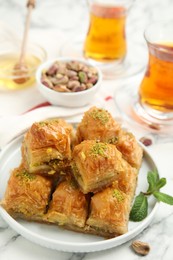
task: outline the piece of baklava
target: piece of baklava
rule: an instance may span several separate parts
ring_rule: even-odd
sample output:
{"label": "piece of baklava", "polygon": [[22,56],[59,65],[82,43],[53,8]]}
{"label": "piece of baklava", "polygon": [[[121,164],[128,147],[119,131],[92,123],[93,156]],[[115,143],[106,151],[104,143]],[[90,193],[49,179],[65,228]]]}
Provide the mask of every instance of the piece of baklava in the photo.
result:
{"label": "piece of baklava", "polygon": [[130,208],[130,203],[129,196],[122,191],[118,188],[117,181],[113,185],[107,188],[102,191],[95,194],[91,197],[90,210],[89,218],[87,220],[88,229],[91,231],[89,232],[109,238],[124,234],[128,231],[128,224]]}
{"label": "piece of baklava", "polygon": [[79,189],[76,182],[72,178],[65,180],[60,183],[55,190],[52,196],[52,199],[50,203],[48,212],[47,213],[44,218],[46,222],[57,224],[74,230],[85,226],[86,220],[88,213],[88,196],[83,194]]}
{"label": "piece of baklava", "polygon": [[112,183],[124,169],[124,165],[122,155],[117,149],[114,145],[113,145],[92,140],[86,140],[79,144],[74,147],[73,153],[72,170],[73,174],[81,189],[83,193],[94,192],[99,191]]}
{"label": "piece of baklava", "polygon": [[116,121],[111,115],[108,111],[95,107],[90,108],[84,115],[82,120],[80,124],[78,125],[76,133],[76,143],[80,143],[84,140],[98,140],[102,142],[105,142],[116,145],[117,149],[122,153],[124,159],[132,166],[138,168],[140,167],[142,160],[143,151],[133,134],[121,129],[120,125]]}
{"label": "piece of baklava", "polygon": [[51,193],[52,185],[52,181],[45,177],[28,173],[24,168],[23,165],[21,165],[13,170],[9,179],[6,191],[3,199],[1,205],[5,208],[7,212],[15,218],[20,218],[28,220],[42,221],[44,213],[45,214]]}
{"label": "piece of baklava", "polygon": [[37,122],[33,124],[24,137],[22,145],[22,160],[25,168],[31,173],[39,173],[52,175],[58,171],[62,170],[68,165],[71,158],[71,147],[73,136],[73,130],[72,126],[61,119],[52,119],[50,120],[46,120],[41,122]]}
{"label": "piece of baklava", "polygon": [[81,122],[78,126],[77,128],[76,135],[76,143],[80,143],[84,140],[98,140],[102,142],[106,142],[110,143],[115,140],[116,140],[116,136],[118,133],[120,129],[120,125],[116,122],[108,111],[100,108],[95,107],[91,107],[87,112],[86,111]]}
{"label": "piece of baklava", "polygon": [[134,135],[131,133],[124,130],[120,130],[118,135],[117,138],[117,142],[116,140],[115,144],[118,150],[122,153],[123,157],[131,166],[136,168],[139,169],[141,165],[142,161],[143,154],[143,150],[138,143]]}
{"label": "piece of baklava", "polygon": [[118,183],[118,186],[120,189],[121,190],[130,197],[131,202],[132,201],[135,194],[137,182],[138,176],[138,170],[130,165],[124,160],[123,162],[123,166],[124,170],[120,172],[117,179]]}

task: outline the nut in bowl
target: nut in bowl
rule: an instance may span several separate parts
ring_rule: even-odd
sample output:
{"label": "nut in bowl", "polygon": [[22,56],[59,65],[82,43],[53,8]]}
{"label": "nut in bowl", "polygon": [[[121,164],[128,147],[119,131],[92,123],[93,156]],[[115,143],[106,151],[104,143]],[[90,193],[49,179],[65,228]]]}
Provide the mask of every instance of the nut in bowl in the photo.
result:
{"label": "nut in bowl", "polygon": [[58,59],[45,62],[38,69],[36,75],[37,82],[38,88],[41,93],[51,104],[60,106],[73,107],[79,107],[84,106],[90,103],[101,85],[102,79],[102,75],[99,69],[88,62],[81,59],[59,58]]}

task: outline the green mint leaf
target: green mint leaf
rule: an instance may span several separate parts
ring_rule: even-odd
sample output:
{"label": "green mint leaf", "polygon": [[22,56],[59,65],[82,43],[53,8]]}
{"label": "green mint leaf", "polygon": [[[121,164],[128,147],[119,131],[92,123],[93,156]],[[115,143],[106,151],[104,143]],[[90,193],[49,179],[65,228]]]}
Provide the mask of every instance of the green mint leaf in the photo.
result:
{"label": "green mint leaf", "polygon": [[161,190],[159,189],[166,185],[166,178],[161,178],[157,183],[155,189],[157,191]]}
{"label": "green mint leaf", "polygon": [[158,170],[153,170],[155,171],[149,171],[147,175],[147,179],[149,186],[147,192],[152,192],[155,188],[156,185],[159,180],[159,175],[157,171]]}
{"label": "green mint leaf", "polygon": [[172,205],[173,205],[173,197],[164,193],[158,192],[160,191],[155,191],[153,194],[155,198],[159,201],[161,201],[167,204]]}
{"label": "green mint leaf", "polygon": [[156,184],[155,176],[154,176],[153,172],[151,172],[149,171],[147,175],[147,179],[149,186],[147,192],[151,192],[154,188]]}
{"label": "green mint leaf", "polygon": [[130,220],[134,221],[136,222],[141,221],[147,216],[148,212],[148,201],[146,196],[142,193],[141,193],[137,196],[136,196],[133,206],[130,213]]}
{"label": "green mint leaf", "polygon": [[160,178],[158,172],[156,168],[153,172],[152,170],[152,173],[155,179],[155,182],[158,182]]}

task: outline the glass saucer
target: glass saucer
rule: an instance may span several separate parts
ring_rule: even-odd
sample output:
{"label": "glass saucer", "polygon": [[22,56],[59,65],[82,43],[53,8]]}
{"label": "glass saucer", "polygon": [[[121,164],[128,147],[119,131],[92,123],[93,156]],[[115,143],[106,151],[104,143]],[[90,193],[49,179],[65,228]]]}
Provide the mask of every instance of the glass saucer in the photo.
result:
{"label": "glass saucer", "polygon": [[[115,62],[106,63],[104,62],[99,62],[89,59],[86,58],[88,60],[94,65],[98,66],[101,70],[103,74],[104,79],[119,79],[131,77],[136,75],[143,71],[145,67],[147,62],[146,58],[148,57],[147,51],[144,45],[142,45],[134,43],[128,43],[127,50],[127,54],[125,58],[121,63]],[[60,47],[59,54],[61,56],[76,58],[82,58],[86,59],[83,54],[83,44],[85,39],[85,35],[81,35],[72,39],[69,39]]]}
{"label": "glass saucer", "polygon": [[169,119],[170,120],[161,120],[148,114],[140,104],[138,101],[138,93],[139,83],[130,83],[130,86],[129,84],[123,85],[117,89],[114,95],[114,99],[115,101],[116,107],[122,116],[124,120],[125,120],[131,124],[147,130],[152,133],[157,133],[162,134],[173,133],[173,120]]}

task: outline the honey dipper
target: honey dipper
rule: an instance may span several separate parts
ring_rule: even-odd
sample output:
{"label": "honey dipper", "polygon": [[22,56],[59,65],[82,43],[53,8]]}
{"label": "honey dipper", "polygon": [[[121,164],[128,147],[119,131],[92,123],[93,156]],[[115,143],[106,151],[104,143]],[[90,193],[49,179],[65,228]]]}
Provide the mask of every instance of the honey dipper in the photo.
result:
{"label": "honey dipper", "polygon": [[14,73],[15,76],[19,76],[13,80],[18,84],[22,84],[26,82],[28,79],[28,77],[26,77],[26,73],[28,69],[27,65],[25,62],[25,58],[27,43],[29,28],[30,24],[30,20],[32,11],[35,6],[35,0],[28,0],[27,5],[26,5],[28,9],[26,19],[25,26],[22,43],[21,48],[21,50],[19,60],[14,67],[15,72]]}

